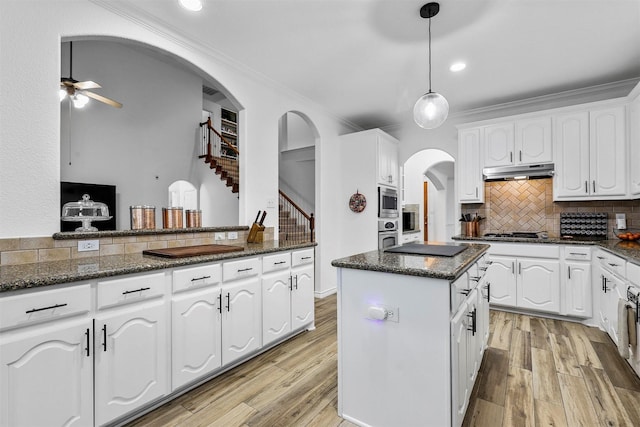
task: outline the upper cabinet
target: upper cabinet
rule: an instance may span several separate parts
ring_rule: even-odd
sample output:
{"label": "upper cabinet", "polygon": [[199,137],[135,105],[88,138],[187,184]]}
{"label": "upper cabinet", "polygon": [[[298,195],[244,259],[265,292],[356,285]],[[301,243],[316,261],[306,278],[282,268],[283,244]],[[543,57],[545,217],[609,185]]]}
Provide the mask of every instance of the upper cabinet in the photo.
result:
{"label": "upper cabinet", "polygon": [[620,105],[612,107],[559,115],[554,118],[554,138],[555,152],[554,159],[556,171],[554,182],[554,200],[593,200],[625,197],[627,193],[627,166],[625,120],[625,107]]}
{"label": "upper cabinet", "polygon": [[[630,165],[640,165],[640,93],[629,106],[629,134],[630,156]],[[636,198],[640,196],[640,167],[630,167],[630,177],[629,182],[631,195]]]}
{"label": "upper cabinet", "polygon": [[458,198],[458,203],[484,203],[484,185],[482,177],[482,168],[480,160],[481,132],[481,128],[472,128],[459,131],[458,148],[458,158],[456,163]]}
{"label": "upper cabinet", "polygon": [[398,165],[398,145],[396,141],[381,134],[379,134],[377,138],[377,153],[378,163],[377,176],[378,184],[382,184],[388,186],[397,187],[399,182]]}
{"label": "upper cabinet", "polygon": [[538,118],[524,119],[491,125],[484,127],[484,147],[483,151],[484,167],[489,167],[548,163],[552,161],[551,117],[540,117]]}

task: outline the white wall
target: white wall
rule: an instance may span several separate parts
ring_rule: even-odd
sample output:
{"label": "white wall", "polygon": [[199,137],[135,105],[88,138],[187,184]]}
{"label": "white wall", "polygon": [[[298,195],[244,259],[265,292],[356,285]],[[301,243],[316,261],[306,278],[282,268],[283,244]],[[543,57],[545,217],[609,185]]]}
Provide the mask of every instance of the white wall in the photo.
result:
{"label": "white wall", "polygon": [[[324,296],[336,287],[336,272],[330,264],[340,245],[340,235],[334,226],[336,202],[330,190],[338,186],[335,175],[328,172],[337,167],[339,160],[335,158],[337,135],[357,130],[306,99],[249,70],[233,66],[221,56],[192,40],[185,40],[170,30],[145,26],[118,13],[112,13],[98,4],[112,7],[107,3],[94,3],[83,0],[56,1],[34,0],[2,0],[0,4],[0,150],[0,238],[49,236],[58,230],[59,217],[60,145],[60,110],[58,92],[61,65],[60,42],[63,37],[117,37],[144,43],[178,56],[200,73],[217,82],[224,88],[225,96],[236,99],[244,109],[240,112],[240,139],[246,143],[240,163],[242,188],[239,206],[239,224],[250,224],[258,209],[266,209],[267,200],[277,200],[278,178],[278,119],[288,111],[303,111],[318,129],[321,143],[316,145],[316,214],[318,219],[316,259],[317,263],[316,292]],[[266,226],[275,226],[277,219],[277,207],[269,210]],[[244,37],[244,34],[230,34],[229,37]]]}
{"label": "white wall", "polygon": [[303,117],[293,112],[288,112],[281,120],[280,150],[279,163],[279,181],[280,189],[290,197],[303,209],[308,213],[315,213],[315,142],[316,136],[313,130]]}

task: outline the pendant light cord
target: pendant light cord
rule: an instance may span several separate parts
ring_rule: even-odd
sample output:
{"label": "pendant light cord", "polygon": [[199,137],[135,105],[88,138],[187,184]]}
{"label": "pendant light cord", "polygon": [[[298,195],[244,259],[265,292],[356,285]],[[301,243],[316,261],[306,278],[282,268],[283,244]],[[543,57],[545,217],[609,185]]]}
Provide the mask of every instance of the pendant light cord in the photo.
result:
{"label": "pendant light cord", "polygon": [[431,44],[431,18],[429,18],[428,34],[429,60],[429,89],[428,93],[431,93]]}

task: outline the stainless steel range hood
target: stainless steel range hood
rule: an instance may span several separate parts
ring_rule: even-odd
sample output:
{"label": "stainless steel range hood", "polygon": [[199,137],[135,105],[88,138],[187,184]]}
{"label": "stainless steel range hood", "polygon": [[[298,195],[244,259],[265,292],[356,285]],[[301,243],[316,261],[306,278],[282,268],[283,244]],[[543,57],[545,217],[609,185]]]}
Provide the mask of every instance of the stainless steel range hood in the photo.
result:
{"label": "stainless steel range hood", "polygon": [[490,181],[515,180],[522,179],[535,179],[552,177],[554,174],[554,163],[548,163],[546,164],[528,165],[506,166],[483,168],[483,181]]}

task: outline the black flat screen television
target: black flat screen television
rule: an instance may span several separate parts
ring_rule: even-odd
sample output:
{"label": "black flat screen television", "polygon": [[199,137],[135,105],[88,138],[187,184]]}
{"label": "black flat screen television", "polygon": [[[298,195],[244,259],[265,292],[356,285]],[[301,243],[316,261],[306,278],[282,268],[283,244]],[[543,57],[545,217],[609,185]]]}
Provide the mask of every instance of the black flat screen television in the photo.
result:
{"label": "black flat screen television", "polygon": [[[65,203],[75,201],[81,201],[84,194],[88,194],[93,201],[105,203],[109,210],[109,214],[113,218],[105,221],[95,221],[90,224],[101,231],[110,230],[116,230],[116,187],[113,185],[91,184],[85,183],[61,182],[61,202],[58,214],[61,215],[62,209]],[[60,220],[60,229],[62,232],[73,231],[82,225],[80,222],[66,221]]]}

